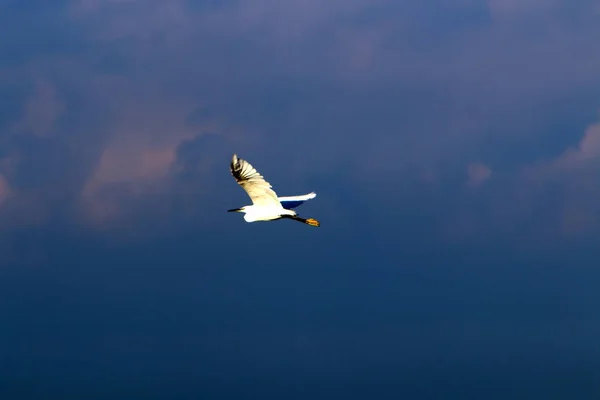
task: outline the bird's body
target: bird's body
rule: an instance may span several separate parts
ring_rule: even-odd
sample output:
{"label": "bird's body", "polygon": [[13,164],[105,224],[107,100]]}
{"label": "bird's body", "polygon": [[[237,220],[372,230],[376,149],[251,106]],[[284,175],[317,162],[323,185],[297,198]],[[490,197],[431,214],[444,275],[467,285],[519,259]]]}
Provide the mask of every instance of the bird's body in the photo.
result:
{"label": "bird's body", "polygon": [[297,214],[291,210],[287,210],[282,207],[256,207],[252,205],[243,207],[245,213],[243,218],[246,222],[269,221],[280,219],[284,215],[288,215],[292,216]]}
{"label": "bird's body", "polygon": [[239,158],[234,153],[230,166],[231,172],[237,182],[247,193],[251,199],[253,204],[245,206],[240,208],[229,210],[231,212],[243,212],[245,221],[249,222],[266,221],[271,221],[286,218],[294,219],[312,226],[321,226],[317,220],[310,218],[306,219],[299,217],[293,209],[316,196],[314,192],[304,195],[297,196],[279,197],[272,189],[271,185],[264,178],[251,164],[244,160]]}

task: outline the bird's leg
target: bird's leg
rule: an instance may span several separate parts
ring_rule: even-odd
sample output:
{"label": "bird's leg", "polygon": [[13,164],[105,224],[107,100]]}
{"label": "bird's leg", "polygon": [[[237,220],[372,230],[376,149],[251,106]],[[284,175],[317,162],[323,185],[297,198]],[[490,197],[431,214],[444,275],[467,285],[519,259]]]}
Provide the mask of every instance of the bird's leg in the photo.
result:
{"label": "bird's leg", "polygon": [[285,215],[284,218],[288,218],[307,224],[311,226],[318,227],[320,226],[320,222],[313,218],[307,218],[309,219],[302,218],[296,215]]}

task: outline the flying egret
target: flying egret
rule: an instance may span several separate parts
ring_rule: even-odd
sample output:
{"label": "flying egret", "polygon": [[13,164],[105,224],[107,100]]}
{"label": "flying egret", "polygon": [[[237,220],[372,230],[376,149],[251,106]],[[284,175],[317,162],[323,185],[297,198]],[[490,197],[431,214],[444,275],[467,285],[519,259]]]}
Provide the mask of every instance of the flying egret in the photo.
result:
{"label": "flying egret", "polygon": [[315,219],[311,218],[305,219],[300,217],[292,209],[299,206],[306,201],[316,197],[316,193],[312,192],[305,195],[282,197],[278,197],[276,193],[271,189],[272,187],[256,169],[251,164],[234,154],[230,166],[231,173],[238,183],[247,193],[252,201],[253,205],[248,205],[240,208],[228,210],[230,212],[241,212],[245,213],[244,218],[246,222],[265,221],[271,221],[286,218],[302,222],[312,226],[318,227],[321,224]]}

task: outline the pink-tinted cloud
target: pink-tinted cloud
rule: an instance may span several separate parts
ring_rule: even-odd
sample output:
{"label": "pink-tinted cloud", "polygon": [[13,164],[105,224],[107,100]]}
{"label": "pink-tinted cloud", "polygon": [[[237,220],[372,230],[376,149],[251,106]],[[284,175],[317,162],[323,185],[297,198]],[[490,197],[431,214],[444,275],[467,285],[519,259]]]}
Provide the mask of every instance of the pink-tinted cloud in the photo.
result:
{"label": "pink-tinted cloud", "polygon": [[569,149],[555,160],[552,162],[557,167],[563,169],[569,169],[580,166],[598,159],[600,156],[600,124],[594,124],[587,128],[583,136],[576,149]]}
{"label": "pink-tinted cloud", "polygon": [[[559,201],[555,208],[555,214],[552,219],[556,221],[556,227],[558,232],[569,235],[586,233],[592,230],[598,230],[598,213],[600,213],[600,188],[598,184],[600,180],[600,124],[593,124],[588,127],[576,147],[567,149],[563,153],[552,159],[524,168],[522,176],[525,184],[536,189],[541,194],[547,193],[546,187],[560,188]],[[539,202],[544,199],[540,196]]]}
{"label": "pink-tinted cloud", "polygon": [[[203,133],[211,128],[211,124],[189,126],[186,119],[193,109],[177,103],[175,96],[172,105],[162,101],[156,101],[136,95],[125,102],[120,99],[118,111],[113,115],[114,121],[110,126],[110,137],[101,153],[97,163],[82,189],[81,197],[84,213],[91,223],[104,224],[121,216],[121,212],[126,212],[121,203],[123,190],[131,196],[140,198],[158,182],[168,179],[168,171],[176,159],[176,150],[181,143]],[[117,90],[114,94],[117,99],[121,91]],[[111,190],[116,187],[120,188],[119,193]]]}
{"label": "pink-tinted cloud", "polygon": [[533,181],[541,181],[561,179],[567,176],[575,177],[579,174],[584,173],[596,164],[600,158],[600,124],[591,124],[585,131],[583,136],[575,147],[568,148],[559,155],[549,160],[546,160],[524,168],[523,175]]}
{"label": "pink-tinted cloud", "polygon": [[468,178],[467,181],[467,185],[474,187],[481,185],[488,180],[491,176],[492,171],[489,167],[482,163],[472,163],[467,166],[467,174]]}
{"label": "pink-tinted cloud", "polygon": [[104,223],[119,216],[123,210],[118,203],[120,199],[110,192],[112,186],[121,184],[126,186],[127,192],[132,196],[143,194],[148,184],[165,177],[167,171],[175,158],[175,148],[166,146],[161,148],[147,148],[143,144],[132,147],[116,143],[104,150],[97,168],[85,184],[81,194],[86,216],[92,221],[98,223]]}
{"label": "pink-tinted cloud", "polygon": [[[460,242],[468,242],[475,239],[492,239],[497,237],[514,238],[518,237],[521,244],[525,246],[533,245],[544,246],[544,243],[555,243],[556,239],[576,239],[600,232],[600,169],[600,124],[592,124],[587,128],[576,146],[566,149],[555,157],[522,166],[517,175],[508,174],[498,177],[498,184],[487,188],[492,191],[485,195],[475,192],[468,193],[458,199],[459,207],[448,210],[449,214],[447,221],[442,228],[443,235],[448,240]],[[486,175],[484,168],[473,168],[474,174],[482,177]]]}

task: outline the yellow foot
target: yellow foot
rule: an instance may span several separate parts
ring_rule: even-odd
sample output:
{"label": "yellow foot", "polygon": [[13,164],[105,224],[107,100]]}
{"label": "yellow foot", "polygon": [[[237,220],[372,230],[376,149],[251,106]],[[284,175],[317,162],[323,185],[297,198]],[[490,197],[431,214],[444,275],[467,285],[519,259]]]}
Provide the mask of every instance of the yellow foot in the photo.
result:
{"label": "yellow foot", "polygon": [[316,221],[318,220],[311,218],[309,218],[305,220],[307,224],[312,226],[319,227],[320,225],[319,221]]}

